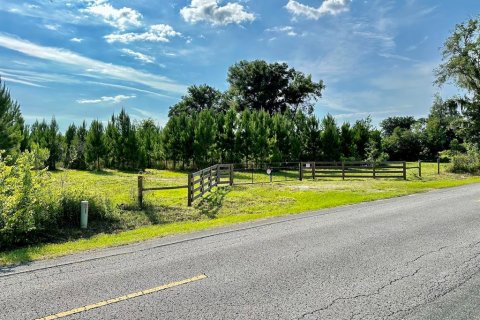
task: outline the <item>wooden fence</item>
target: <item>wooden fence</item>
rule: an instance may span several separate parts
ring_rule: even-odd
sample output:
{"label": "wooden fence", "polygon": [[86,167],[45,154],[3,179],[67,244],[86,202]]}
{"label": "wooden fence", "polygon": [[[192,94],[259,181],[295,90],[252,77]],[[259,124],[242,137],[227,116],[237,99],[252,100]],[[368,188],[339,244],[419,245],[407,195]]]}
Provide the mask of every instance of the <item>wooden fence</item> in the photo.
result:
{"label": "wooden fence", "polygon": [[[286,181],[294,179],[304,180],[303,179],[340,178],[344,179],[349,178],[388,178],[407,179],[407,169],[418,169],[418,176],[422,177],[422,162],[418,160],[418,166],[408,168],[406,162],[385,162],[374,164],[362,161],[330,162],[323,162],[313,161],[311,162],[290,163],[281,167],[267,166],[259,168],[250,167],[235,168],[235,164],[217,164],[190,174],[188,176],[187,185],[145,188],[143,176],[138,176],[138,198],[139,206],[143,207],[143,193],[147,191],[166,190],[188,188],[187,203],[189,208],[195,200],[203,196],[213,188],[222,185],[228,185],[233,186],[234,182],[234,173],[237,171],[242,174],[251,174],[251,182],[239,177],[235,178],[237,184],[254,183],[254,173],[265,172],[270,178],[265,181],[257,182],[260,183],[273,182],[272,176],[276,171],[279,175],[284,170],[284,176],[275,182]],[[265,168],[268,168],[270,173],[267,174]],[[298,163],[298,169],[294,169]]]}
{"label": "wooden fence", "polygon": [[407,169],[406,162],[385,162],[374,164],[368,162],[356,161],[351,161],[347,162],[300,162],[299,167],[299,179],[302,180],[306,178],[316,179],[319,178],[382,178],[401,178],[406,180],[406,171]]}
{"label": "wooden fence", "polygon": [[188,179],[188,206],[190,207],[193,201],[201,197],[206,193],[210,191],[213,187],[218,186],[224,184],[233,185],[233,165],[229,164],[217,164],[202,170],[189,174]]}

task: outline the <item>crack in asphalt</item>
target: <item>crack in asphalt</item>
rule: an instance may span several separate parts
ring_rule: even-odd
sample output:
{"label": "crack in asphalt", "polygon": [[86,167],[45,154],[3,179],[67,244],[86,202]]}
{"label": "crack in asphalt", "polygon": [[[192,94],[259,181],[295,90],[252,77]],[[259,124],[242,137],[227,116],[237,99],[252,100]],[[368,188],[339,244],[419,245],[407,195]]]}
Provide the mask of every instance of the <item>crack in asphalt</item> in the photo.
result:
{"label": "crack in asphalt", "polygon": [[340,297],[333,300],[327,305],[325,306],[303,314],[296,319],[302,319],[310,315],[327,310],[339,301],[354,300],[360,298],[367,298],[381,293],[381,291],[397,282],[401,281],[407,278],[413,277],[423,268],[421,267],[416,269],[413,273],[402,276],[389,281],[390,282],[382,286],[375,291],[367,294],[359,294],[354,296],[348,297]]}
{"label": "crack in asphalt", "polygon": [[[386,316],[388,318],[392,317],[400,313],[404,313],[404,316],[410,315],[417,309],[421,307],[429,304],[439,299],[456,290],[464,285],[474,277],[480,273],[480,266],[476,266],[477,270],[470,274],[470,275],[463,278],[463,281],[458,282],[454,285],[439,293],[430,298],[423,302],[415,305],[409,308],[396,311],[391,313]],[[480,257],[480,252],[477,252],[474,256],[467,260],[466,260],[456,267],[454,271],[448,274],[443,277],[442,281],[437,281],[437,287],[434,289],[438,289],[438,284],[445,282],[447,278],[451,277],[457,274],[463,266],[468,265],[472,261]],[[477,245],[480,244],[478,241]]]}
{"label": "crack in asphalt", "polygon": [[[340,301],[354,300],[360,298],[368,298],[379,294],[386,288],[400,281],[410,277],[414,277],[423,267],[418,267],[414,272],[389,281],[389,283],[382,286],[375,291],[370,293],[357,295],[349,297],[338,297],[325,306],[305,313],[298,317],[297,319],[302,319],[310,315],[327,310]],[[407,309],[403,309],[392,312],[385,316],[385,318],[391,318],[401,313],[406,316],[412,313],[418,308],[433,302],[446,295],[454,291],[465,284],[475,276],[480,273],[480,266],[475,266],[477,270],[470,274],[469,276],[463,277],[463,281],[458,282],[454,285],[449,287],[423,302],[417,304]],[[447,278],[452,277],[460,273],[461,269],[480,257],[480,252],[476,252],[473,256],[456,266],[452,272],[450,272],[441,279],[437,280],[435,286],[427,295],[439,289],[439,285],[447,281]],[[409,261],[404,266],[408,266],[429,255],[441,252],[442,251],[451,246],[442,246],[441,248],[424,253]],[[468,245],[468,248],[473,248],[476,246],[480,245],[480,241]],[[354,313],[350,315],[350,320],[351,320],[360,315],[360,313]],[[414,297],[419,298],[426,295],[422,293]]]}

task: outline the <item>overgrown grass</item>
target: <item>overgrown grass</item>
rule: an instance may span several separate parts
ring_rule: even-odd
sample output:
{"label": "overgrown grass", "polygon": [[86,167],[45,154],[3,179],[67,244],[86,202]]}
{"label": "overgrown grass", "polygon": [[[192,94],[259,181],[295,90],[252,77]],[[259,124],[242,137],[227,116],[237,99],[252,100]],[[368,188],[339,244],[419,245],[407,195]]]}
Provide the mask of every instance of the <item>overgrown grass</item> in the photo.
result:
{"label": "overgrown grass", "polygon": [[[270,217],[338,206],[399,196],[436,189],[480,182],[480,177],[475,176],[446,173],[443,166],[441,175],[436,175],[436,164],[423,163],[423,178],[418,178],[416,169],[409,170],[407,181],[392,179],[351,179],[344,181],[340,179],[292,181],[237,186],[218,189],[202,200],[198,200],[191,209],[186,206],[186,189],[149,192],[145,194],[146,209],[140,211],[136,206],[136,181],[137,174],[114,171],[105,171],[96,173],[77,171],[60,171],[52,174],[51,188],[86,188],[109,198],[118,209],[117,215],[118,221],[114,228],[110,226],[95,226],[95,231],[81,232],[73,230],[66,239],[75,239],[61,243],[43,244],[0,253],[0,264],[7,265],[58,256],[93,249],[122,245],[162,236],[188,232]],[[149,170],[145,179],[148,186],[184,185],[186,181],[186,174],[177,172]],[[268,181],[266,174],[259,172],[253,174],[255,181]],[[244,180],[251,179],[251,173],[242,173]],[[294,172],[289,172],[287,178],[295,178]],[[282,175],[275,177],[281,180]],[[409,165],[416,166],[416,162]]]}

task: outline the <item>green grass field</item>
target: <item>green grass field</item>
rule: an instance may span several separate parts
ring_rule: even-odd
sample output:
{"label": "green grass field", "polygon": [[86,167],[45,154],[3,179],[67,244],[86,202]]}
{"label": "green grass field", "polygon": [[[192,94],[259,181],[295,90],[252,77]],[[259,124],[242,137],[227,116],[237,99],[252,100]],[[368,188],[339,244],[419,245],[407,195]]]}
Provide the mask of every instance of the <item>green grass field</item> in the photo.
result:
{"label": "green grass field", "polygon": [[[274,183],[268,183],[269,178],[264,172],[253,172],[254,181],[262,181],[266,183],[250,185],[246,184],[216,189],[202,200],[197,200],[192,208],[186,207],[187,189],[148,192],[144,194],[145,210],[139,210],[136,206],[137,174],[106,170],[100,173],[68,170],[51,173],[51,188],[80,188],[108,197],[117,209],[115,215],[118,221],[112,226],[92,223],[88,231],[74,229],[66,231],[58,243],[42,244],[0,253],[0,265],[7,265],[69,254],[86,250],[122,245],[161,236],[194,231],[275,216],[295,213],[405,195],[435,189],[480,182],[480,177],[447,173],[443,164],[441,176],[436,174],[436,164],[424,162],[422,179],[418,177],[416,168],[408,170],[407,181],[399,179],[349,179],[344,181],[336,178],[298,181],[298,171],[275,172]],[[180,185],[186,185],[187,174],[180,172],[149,170],[145,176],[145,187]],[[240,172],[235,174],[235,182],[251,182],[252,172]],[[416,167],[416,162],[408,165]]]}

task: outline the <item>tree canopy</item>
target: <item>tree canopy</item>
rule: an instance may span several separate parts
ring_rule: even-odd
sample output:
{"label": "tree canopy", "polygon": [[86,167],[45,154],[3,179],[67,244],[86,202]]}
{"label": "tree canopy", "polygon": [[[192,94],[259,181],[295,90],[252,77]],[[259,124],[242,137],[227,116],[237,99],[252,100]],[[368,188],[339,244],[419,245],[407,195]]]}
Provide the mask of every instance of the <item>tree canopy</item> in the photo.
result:
{"label": "tree canopy", "polygon": [[269,114],[280,113],[284,113],[288,110],[295,112],[299,110],[305,111],[309,113],[313,112],[313,105],[322,95],[322,91],[325,87],[323,81],[313,82],[312,77],[289,67],[286,63],[268,63],[262,60],[248,61],[244,60],[235,64],[229,68],[227,79],[230,85],[229,89],[237,105],[237,109],[240,111],[247,109],[258,110],[266,110]]}

